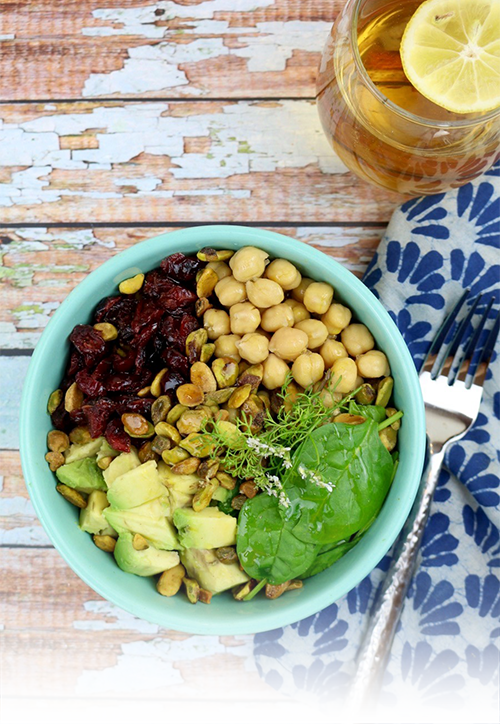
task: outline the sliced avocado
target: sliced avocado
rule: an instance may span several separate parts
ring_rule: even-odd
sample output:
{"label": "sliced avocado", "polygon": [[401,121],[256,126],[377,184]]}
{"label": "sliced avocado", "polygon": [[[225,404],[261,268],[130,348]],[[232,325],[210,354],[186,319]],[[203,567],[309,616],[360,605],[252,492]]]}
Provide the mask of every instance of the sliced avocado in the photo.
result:
{"label": "sliced avocado", "polygon": [[212,496],[212,500],[223,503],[227,501],[231,496],[232,491],[222,487],[223,486],[218,486]]}
{"label": "sliced avocado", "polygon": [[154,548],[165,550],[172,550],[181,548],[173,525],[165,516],[165,510],[159,497],[138,507],[126,510],[120,510],[110,507],[105,510],[104,515],[106,520],[120,535],[124,532],[129,532],[133,534],[140,533]]}
{"label": "sliced avocado", "polygon": [[133,450],[129,453],[123,453],[121,454],[113,460],[103,474],[104,479],[108,487],[112,485],[115,479],[125,473],[141,464],[138,456],[135,450]]}
{"label": "sliced avocado", "polygon": [[99,468],[94,458],[87,457],[63,465],[56,470],[56,475],[59,481],[80,492],[89,493],[95,490],[106,490],[106,485],[103,478],[102,472]]}
{"label": "sliced avocado", "polygon": [[194,493],[198,490],[200,479],[196,474],[188,474],[184,475],[172,473],[171,467],[162,461],[158,462],[158,472],[162,483],[167,487],[170,501],[171,510],[173,511],[177,508],[181,508],[191,506]]}
{"label": "sliced avocado", "polygon": [[99,490],[93,490],[90,494],[87,500],[87,506],[80,510],[79,525],[82,530],[90,534],[96,534],[116,536],[116,531],[108,523],[103,512],[109,505],[105,491]]}
{"label": "sliced avocado", "polygon": [[123,571],[140,576],[149,576],[157,574],[167,570],[173,567],[179,563],[179,556],[177,552],[172,551],[158,550],[151,546],[144,550],[135,550],[132,543],[133,537],[131,533],[123,533],[119,535],[114,551],[115,559],[118,565]]}
{"label": "sliced avocado", "polygon": [[160,482],[157,470],[157,466],[155,460],[150,460],[124,473],[115,479],[111,484],[108,491],[108,500],[113,507],[119,509],[127,509],[136,507],[156,498],[163,496],[166,492],[164,487]]}
{"label": "sliced avocado", "polygon": [[98,461],[106,457],[110,457],[115,458],[121,454],[120,452],[111,447],[109,443],[104,439],[99,450],[96,455],[96,460]]}
{"label": "sliced avocado", "polygon": [[215,507],[208,507],[196,513],[192,508],[179,508],[174,511],[173,518],[174,523],[178,530],[179,540],[184,548],[214,548],[235,545],[236,541],[236,518],[225,514]]}
{"label": "sliced avocado", "polygon": [[66,463],[70,463],[89,457],[95,456],[99,451],[105,439],[102,436],[87,443],[81,444],[71,444],[69,448],[64,455]]}
{"label": "sliced avocado", "polygon": [[212,550],[203,550],[190,548],[181,552],[181,561],[185,568],[190,578],[194,578],[199,584],[203,588],[215,594],[237,586],[250,580],[248,575],[240,569],[238,563],[224,564],[219,561]]}

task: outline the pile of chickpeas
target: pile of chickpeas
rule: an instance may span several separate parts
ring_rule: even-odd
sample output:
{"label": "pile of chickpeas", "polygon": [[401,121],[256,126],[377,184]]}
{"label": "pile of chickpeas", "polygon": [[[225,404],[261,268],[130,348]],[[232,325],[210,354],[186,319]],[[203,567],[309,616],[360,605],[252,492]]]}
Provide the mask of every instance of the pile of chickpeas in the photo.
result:
{"label": "pile of chickpeas", "polygon": [[334,289],[330,284],[303,277],[297,268],[288,260],[276,258],[270,262],[268,252],[248,245],[240,249],[226,261],[210,261],[207,266],[215,272],[218,278],[214,291],[221,308],[210,308],[203,314],[203,323],[209,338],[215,345],[214,356],[230,358],[237,362],[243,360],[252,365],[262,364],[264,369],[262,383],[266,389],[273,390],[281,387],[290,371],[297,385],[305,388],[320,381],[328,369],[335,392],[343,395],[352,391],[368,379],[385,377],[391,373],[385,353],[375,349],[374,337],[365,325],[351,321],[352,315],[350,308],[334,300]]}

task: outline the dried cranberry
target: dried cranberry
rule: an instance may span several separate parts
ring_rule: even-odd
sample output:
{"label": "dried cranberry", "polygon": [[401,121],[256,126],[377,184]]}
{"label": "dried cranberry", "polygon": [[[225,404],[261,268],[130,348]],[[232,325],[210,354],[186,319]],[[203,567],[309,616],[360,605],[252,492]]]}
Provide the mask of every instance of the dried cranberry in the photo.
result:
{"label": "dried cranberry", "polygon": [[115,402],[117,411],[120,415],[128,412],[140,414],[146,417],[149,417],[151,411],[151,407],[154,400],[153,398],[141,398],[133,396],[123,396],[116,399]]}
{"label": "dried cranberry", "polygon": [[82,355],[85,366],[88,367],[95,365],[106,354],[106,345],[101,334],[90,325],[78,325],[73,329],[69,339],[74,345],[78,352]]}
{"label": "dried cranberry", "polygon": [[119,419],[115,418],[110,421],[106,427],[104,435],[105,435],[106,440],[113,449],[126,453],[130,452],[131,446],[130,438],[125,431],[121,422]]}
{"label": "dried cranberry", "polygon": [[175,344],[179,337],[179,324],[171,315],[166,315],[162,320],[159,326],[158,332],[161,336],[165,338],[166,342],[171,345]]}
{"label": "dried cranberry", "polygon": [[69,416],[73,425],[87,425],[87,420],[85,412],[84,407],[83,407],[70,411]]}
{"label": "dried cranberry", "polygon": [[124,373],[122,374],[112,374],[107,377],[105,381],[105,385],[108,392],[136,392],[140,390],[142,386],[142,379],[134,375]]}
{"label": "dried cranberry", "polygon": [[198,271],[202,267],[203,263],[195,257],[186,257],[182,252],[177,252],[165,258],[161,263],[161,269],[171,278],[185,282],[193,281],[195,278]]}
{"label": "dried cranberry", "polygon": [[104,307],[99,314],[98,321],[110,323],[116,327],[119,333],[120,340],[127,341],[133,337],[133,333],[131,325],[134,318],[138,300],[127,297],[120,296],[112,298],[114,302],[109,304],[108,308]]}
{"label": "dried cranberry", "polygon": [[91,374],[86,370],[80,370],[76,375],[76,381],[78,386],[85,395],[91,398],[95,398],[105,394],[106,390],[105,386],[102,383],[95,375]]}
{"label": "dried cranberry", "polygon": [[173,290],[177,285],[158,269],[154,269],[146,274],[142,289],[144,295],[153,299],[157,299]]}
{"label": "dried cranberry", "polygon": [[111,296],[103,298],[98,304],[95,310],[94,316],[97,323],[99,323],[107,321],[107,316],[112,308],[118,301],[123,298],[119,295],[115,296]]}
{"label": "dried cranberry", "polygon": [[125,358],[121,356],[116,353],[112,355],[111,362],[113,369],[117,372],[122,373],[130,371],[133,367],[135,363],[136,351],[132,348],[126,352]]}
{"label": "dried cranberry", "polygon": [[199,321],[193,316],[189,314],[185,314],[182,318],[179,327],[179,337],[180,335],[179,344],[180,347],[183,351],[185,348],[186,340],[189,334],[193,331],[199,328]]}
{"label": "dried cranberry", "polygon": [[67,371],[67,375],[72,378],[73,378],[77,371],[83,367],[83,361],[81,355],[75,350],[73,350],[70,355]]}
{"label": "dried cranberry", "polygon": [[110,418],[115,412],[116,408],[116,404],[110,399],[102,397],[87,404],[81,408],[83,412],[92,438],[96,438],[103,435]]}
{"label": "dried cranberry", "polygon": [[100,362],[98,364],[95,368],[93,372],[93,377],[98,380],[102,382],[106,375],[110,373],[112,364],[112,359],[108,357],[104,359]]}
{"label": "dried cranberry", "polygon": [[168,394],[173,398],[175,390],[178,386],[185,383],[185,379],[180,373],[173,371],[168,371],[163,377],[161,381],[162,394]]}
{"label": "dried cranberry", "polygon": [[52,426],[56,429],[66,431],[70,426],[70,418],[64,407],[64,400],[63,400],[56,409],[51,415]]}
{"label": "dried cranberry", "polygon": [[159,299],[159,303],[162,305],[164,309],[171,310],[177,310],[180,308],[184,308],[194,303],[197,298],[195,293],[183,287],[177,286],[167,294],[162,295]]}
{"label": "dried cranberry", "polygon": [[187,357],[171,347],[169,347],[163,352],[162,357],[171,371],[178,372],[187,378],[189,374],[189,363]]}
{"label": "dried cranberry", "polygon": [[136,335],[141,329],[141,328],[147,325],[148,327],[154,323],[159,321],[162,316],[163,311],[156,302],[144,299],[141,299],[138,304],[131,326],[132,330]]}

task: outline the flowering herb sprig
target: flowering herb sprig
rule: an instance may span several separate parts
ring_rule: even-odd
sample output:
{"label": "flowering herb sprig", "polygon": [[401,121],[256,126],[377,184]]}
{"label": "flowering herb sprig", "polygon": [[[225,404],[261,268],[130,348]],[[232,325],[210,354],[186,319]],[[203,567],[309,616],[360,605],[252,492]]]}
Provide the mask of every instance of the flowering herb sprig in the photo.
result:
{"label": "flowering herb sprig", "polygon": [[[220,423],[214,422],[210,434],[216,443],[213,456],[221,460],[224,470],[240,480],[253,480],[254,484],[269,495],[277,497],[281,506],[287,508],[290,504],[281,480],[285,472],[293,466],[292,457],[299,446],[314,429],[332,420],[338,410],[348,409],[350,399],[355,395],[355,391],[340,400],[335,400],[334,390],[326,388],[331,394],[322,394],[322,390],[314,391],[310,388],[298,394],[291,406],[283,404],[275,416],[268,409],[263,426],[257,435],[249,433],[248,421],[244,419],[236,419],[234,423],[238,431],[237,435],[228,435]],[[298,469],[299,475],[308,482],[332,491],[333,485],[301,464]],[[279,394],[285,402],[291,378],[288,378]]]}

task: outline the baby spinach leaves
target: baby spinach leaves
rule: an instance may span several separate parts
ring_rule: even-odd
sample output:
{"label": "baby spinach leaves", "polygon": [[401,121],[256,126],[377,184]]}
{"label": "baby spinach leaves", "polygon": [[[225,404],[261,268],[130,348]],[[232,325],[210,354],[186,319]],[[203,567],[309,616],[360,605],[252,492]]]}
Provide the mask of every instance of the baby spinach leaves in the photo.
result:
{"label": "baby spinach leaves", "polygon": [[[354,535],[366,530],[380,510],[392,481],[393,471],[393,460],[378,436],[378,420],[367,415],[368,419],[361,425],[334,423],[316,428],[293,455],[293,465],[282,481],[291,506],[286,508],[280,507],[277,498],[264,494],[259,495],[245,503],[239,515],[237,549],[240,560],[246,572],[259,580],[265,578],[272,584],[278,584],[296,577],[307,577],[323,570],[347,552],[360,538]],[[313,477],[304,474],[304,469],[319,475],[324,484],[315,483]]]}
{"label": "baby spinach leaves", "polygon": [[282,583],[296,577],[309,568],[316,556],[317,546],[300,540],[292,532],[293,520],[287,521],[283,520],[277,498],[265,494],[261,494],[247,501],[241,510],[238,522],[237,551],[240,561],[248,575],[259,580],[265,578],[274,585]]}

